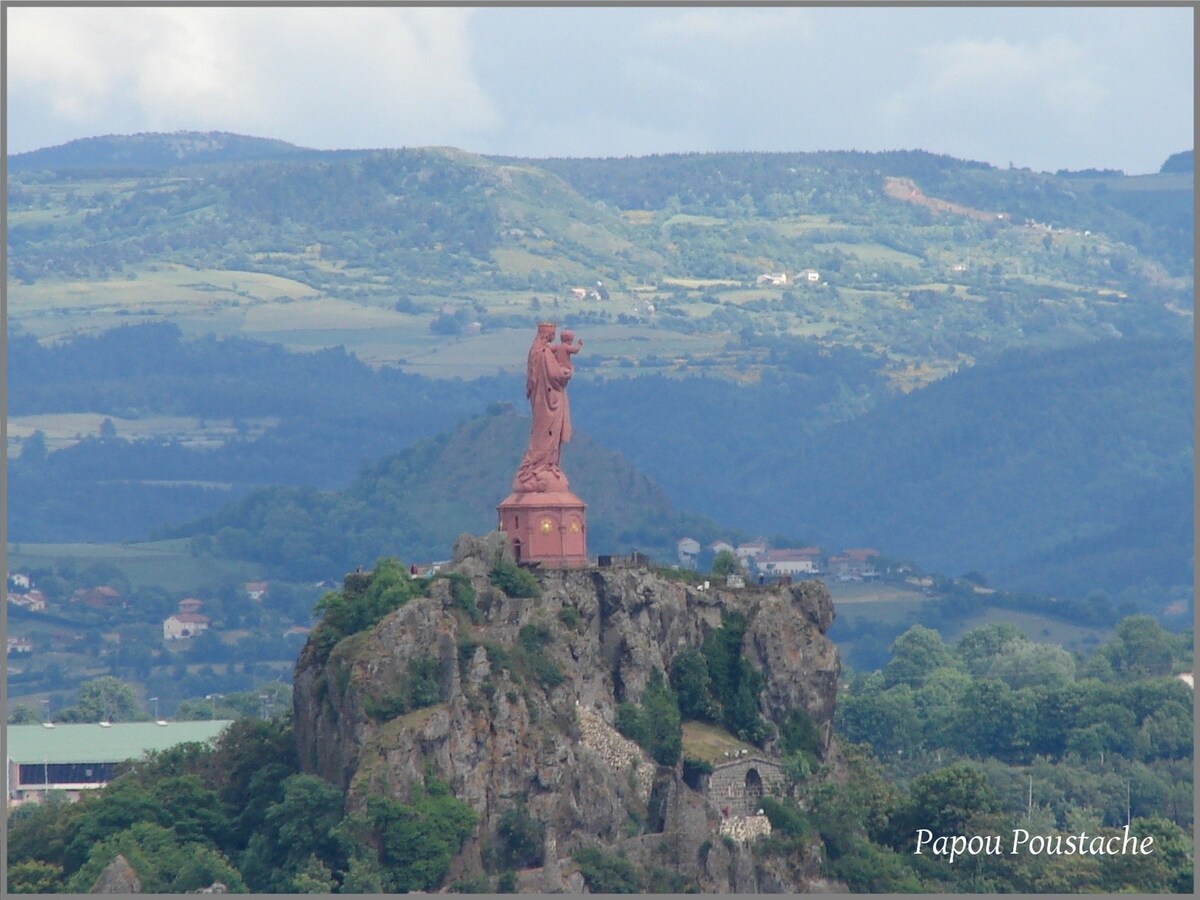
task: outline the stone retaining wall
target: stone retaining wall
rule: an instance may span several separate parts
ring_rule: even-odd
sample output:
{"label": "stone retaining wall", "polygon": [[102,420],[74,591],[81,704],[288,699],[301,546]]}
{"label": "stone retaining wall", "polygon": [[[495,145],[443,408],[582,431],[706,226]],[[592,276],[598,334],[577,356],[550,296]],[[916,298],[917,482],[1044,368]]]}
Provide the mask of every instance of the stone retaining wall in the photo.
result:
{"label": "stone retaining wall", "polygon": [[600,755],[613,770],[622,774],[629,772],[632,765],[638,793],[643,802],[648,802],[656,768],[645,752],[633,741],[626,738],[610,725],[596,711],[580,705],[577,710],[582,743]]}
{"label": "stone retaining wall", "polygon": [[726,836],[743,843],[748,842],[759,836],[770,836],[772,828],[768,819],[765,815],[736,815],[722,819],[719,830],[719,834],[724,837]]}

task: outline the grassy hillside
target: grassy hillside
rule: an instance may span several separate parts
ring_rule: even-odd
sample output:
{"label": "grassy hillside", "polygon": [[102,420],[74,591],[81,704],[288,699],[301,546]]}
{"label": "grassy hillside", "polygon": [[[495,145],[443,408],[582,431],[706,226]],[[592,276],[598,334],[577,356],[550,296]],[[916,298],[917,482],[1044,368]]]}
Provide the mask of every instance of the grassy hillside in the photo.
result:
{"label": "grassy hillside", "polygon": [[[457,372],[452,361],[425,357],[452,337],[468,361],[495,334],[548,316],[583,327],[648,328],[672,345],[672,368],[713,364],[713,347],[679,338],[734,334],[787,335],[879,353],[881,368],[903,389],[919,386],[953,368],[1020,346],[1058,346],[1116,334],[1185,335],[1191,325],[1191,181],[1184,173],[1086,179],[988,167],[924,153],[694,154],[619,160],[496,160],[446,149],[321,153],[250,143],[220,152],[190,152],[165,169],[182,136],[141,136],[138,142],[107,151],[72,145],[25,156],[8,183],[11,316],[41,338],[110,326],[123,315],[173,319],[188,333],[251,334],[305,349],[341,344],[375,361],[400,361],[435,378]],[[605,374],[620,374],[656,351],[648,346],[618,350],[594,344],[595,366]],[[754,356],[738,353],[715,364],[725,378],[758,372]],[[757,284],[759,274],[787,272],[788,284]],[[595,296],[575,297],[570,290],[596,288]]]}

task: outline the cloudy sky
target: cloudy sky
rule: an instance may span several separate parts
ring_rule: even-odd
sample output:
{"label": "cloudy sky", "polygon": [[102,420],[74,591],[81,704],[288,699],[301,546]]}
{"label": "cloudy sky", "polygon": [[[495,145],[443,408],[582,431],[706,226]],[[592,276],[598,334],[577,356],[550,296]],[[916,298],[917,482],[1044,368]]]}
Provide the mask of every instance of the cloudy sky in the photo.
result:
{"label": "cloudy sky", "polygon": [[922,149],[964,158],[1051,171],[1061,168],[1120,168],[1131,174],[1156,171],[1169,154],[1193,147],[1193,12],[1191,8],[714,8],[352,8],[322,7],[7,8],[7,151],[17,153],[100,134],[187,130],[219,130],[281,139],[316,149],[448,145],[480,153],[528,156],[620,156],[683,151],[756,150]]}

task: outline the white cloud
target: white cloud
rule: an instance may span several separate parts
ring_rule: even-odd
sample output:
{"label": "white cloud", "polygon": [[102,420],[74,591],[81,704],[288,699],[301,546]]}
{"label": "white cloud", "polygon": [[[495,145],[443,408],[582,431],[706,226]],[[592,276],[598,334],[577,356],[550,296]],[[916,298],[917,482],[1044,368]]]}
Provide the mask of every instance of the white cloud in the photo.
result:
{"label": "white cloud", "polygon": [[283,139],[317,148],[452,145],[479,152],[516,152],[527,155],[632,153],[671,149],[889,149],[917,147],[974,159],[1044,168],[1101,166],[1151,172],[1169,153],[1192,145],[1192,10],[1180,8],[857,8],[487,6],[462,8],[360,7],[8,7],[8,152],[19,152],[90,135],[176,129],[225,130]]}
{"label": "white cloud", "polygon": [[[396,8],[220,8],[9,9],[9,89],[51,105],[55,113],[82,129],[102,123],[139,123],[133,130],[210,129],[241,131],[317,146],[391,146],[457,142],[496,124],[498,113],[471,71],[471,49],[466,30],[471,10]],[[20,147],[20,122],[10,121],[10,142]]]}
{"label": "white cloud", "polygon": [[908,116],[938,113],[945,115],[989,115],[1019,112],[1034,115],[1049,112],[1074,118],[1094,115],[1102,106],[1106,92],[1092,72],[1083,49],[1065,40],[1051,39],[1030,45],[1001,40],[962,40],[944,46],[921,49],[917,57],[916,70],[905,86],[891,94],[885,107],[893,124]]}

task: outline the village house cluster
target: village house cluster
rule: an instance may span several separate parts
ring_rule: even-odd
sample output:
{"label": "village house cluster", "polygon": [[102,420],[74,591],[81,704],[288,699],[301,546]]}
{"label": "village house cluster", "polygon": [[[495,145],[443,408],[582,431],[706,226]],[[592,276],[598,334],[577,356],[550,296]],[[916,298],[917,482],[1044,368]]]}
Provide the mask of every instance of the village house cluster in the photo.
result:
{"label": "village house cluster", "polygon": [[[179,641],[195,637],[208,631],[212,621],[200,611],[204,604],[202,600],[187,596],[179,601],[177,610],[161,622],[163,639],[167,641]],[[23,573],[11,573],[7,579],[7,602],[15,607],[32,612],[46,612],[51,605],[48,597],[35,586],[30,575]],[[75,590],[68,600],[69,604],[78,604],[99,610],[129,609],[129,600],[112,586],[101,585]],[[26,637],[7,637],[8,656],[33,653],[36,648],[33,641]],[[242,586],[250,601],[261,602],[270,588],[266,581],[249,581]],[[52,643],[65,641],[70,637],[79,642],[83,636],[56,632],[51,635]],[[297,626],[289,629],[286,634],[307,633],[308,629]]]}
{"label": "village house cluster", "polygon": [[[763,580],[774,580],[787,577],[824,576],[841,581],[862,581],[879,579],[880,573],[874,562],[879,555],[877,550],[869,548],[849,548],[828,556],[821,547],[810,546],[795,548],[771,548],[765,539],[760,539],[735,546],[722,540],[712,542],[707,548],[712,559],[723,551],[735,555],[748,574]],[[683,537],[676,544],[679,565],[689,568],[696,568],[700,562],[702,548],[698,541],[690,537]]]}

